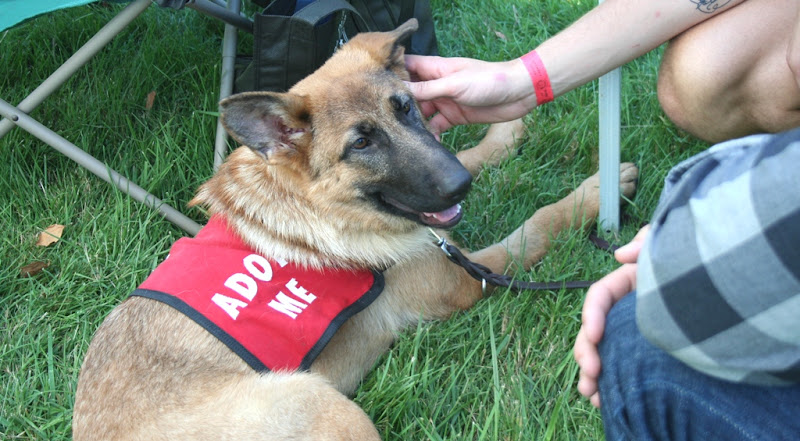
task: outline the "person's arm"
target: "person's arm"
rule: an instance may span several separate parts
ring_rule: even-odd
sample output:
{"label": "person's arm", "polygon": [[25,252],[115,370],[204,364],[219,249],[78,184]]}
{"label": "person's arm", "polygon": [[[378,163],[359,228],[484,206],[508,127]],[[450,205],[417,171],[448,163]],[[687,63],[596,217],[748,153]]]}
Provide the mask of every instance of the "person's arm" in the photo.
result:
{"label": "person's arm", "polygon": [[670,174],[637,263],[637,323],[643,335],[654,344],[699,371],[728,380],[753,383],[800,382],[800,189],[800,129],[777,135],[757,135],[716,145],[704,153],[679,164]]}
{"label": "person's arm", "polygon": [[606,0],[563,31],[543,42],[536,49],[548,72],[555,96],[561,95],[599,77],[608,72],[652,50],[691,27],[731,8],[745,0],[712,0],[701,6],[697,0],[640,1],[632,0]]}
{"label": "person's arm", "polygon": [[[711,0],[698,7],[698,1],[684,0],[640,1],[634,0],[606,0],[567,28],[539,45],[536,50],[547,72],[554,96],[559,96],[601,76],[611,70],[646,53],[680,33],[695,25],[735,6],[745,0]],[[458,124],[499,122],[522,117],[538,105],[530,76],[520,59],[501,62],[487,62],[465,58],[426,57],[409,55],[406,59],[406,64],[414,82],[408,84],[411,91],[422,104],[424,112],[429,115],[440,112],[431,122],[436,131],[442,131]]]}

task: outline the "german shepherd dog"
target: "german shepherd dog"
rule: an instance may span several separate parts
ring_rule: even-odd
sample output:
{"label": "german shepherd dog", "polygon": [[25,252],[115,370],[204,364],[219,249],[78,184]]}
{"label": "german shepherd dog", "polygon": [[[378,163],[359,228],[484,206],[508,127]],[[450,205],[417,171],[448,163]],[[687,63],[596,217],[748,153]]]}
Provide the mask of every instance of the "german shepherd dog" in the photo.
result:
{"label": "german shepherd dog", "polygon": [[[148,282],[108,315],[91,342],[79,376],[73,422],[74,440],[379,440],[378,432],[364,411],[347,398],[399,333],[423,319],[444,319],[482,299],[482,285],[450,261],[435,245],[427,228],[448,229],[461,219],[459,203],[466,195],[479,165],[503,157],[521,130],[519,124],[493,126],[483,143],[464,156],[472,163],[470,171],[431,134],[404,82],[408,79],[401,42],[418,28],[413,18],[392,32],[359,34],[335,53],[321,68],[285,93],[253,92],[235,95],[221,102],[223,124],[240,145],[190,202],[205,206],[220,229],[177,241],[163,265],[175,261],[178,282]],[[564,229],[583,227],[598,214],[598,175],[592,176],[561,201],[540,209],[505,240],[467,256],[501,274],[514,264],[529,267],[547,251],[549,238]],[[271,339],[266,331],[244,331],[240,343],[230,339],[236,332],[222,322],[250,317],[257,327],[281,321],[294,323],[339,298],[339,291],[357,292],[331,313],[333,325],[325,324],[292,364],[268,364],[256,352],[280,347],[294,337]],[[631,196],[638,171],[632,164],[622,165],[621,189]],[[230,271],[214,260],[230,248],[241,253]],[[273,292],[256,284],[275,281],[291,267],[301,275],[288,275]],[[214,295],[202,306],[184,294],[206,289]],[[176,248],[183,241],[204,240],[208,248],[187,246]],[[260,300],[271,312],[250,312]],[[218,316],[215,322],[197,315],[208,311]],[[339,289],[334,280],[341,277],[347,287]]]}

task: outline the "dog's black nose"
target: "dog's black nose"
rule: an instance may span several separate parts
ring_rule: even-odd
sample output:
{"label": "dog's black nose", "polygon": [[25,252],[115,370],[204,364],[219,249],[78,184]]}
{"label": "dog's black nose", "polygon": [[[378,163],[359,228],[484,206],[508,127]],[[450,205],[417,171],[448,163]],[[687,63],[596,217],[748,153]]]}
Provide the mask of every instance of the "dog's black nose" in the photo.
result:
{"label": "dog's black nose", "polygon": [[453,169],[446,171],[443,178],[440,183],[436,188],[438,196],[455,204],[463,200],[471,187],[472,177],[470,173],[462,166],[458,163],[458,167],[453,167]]}

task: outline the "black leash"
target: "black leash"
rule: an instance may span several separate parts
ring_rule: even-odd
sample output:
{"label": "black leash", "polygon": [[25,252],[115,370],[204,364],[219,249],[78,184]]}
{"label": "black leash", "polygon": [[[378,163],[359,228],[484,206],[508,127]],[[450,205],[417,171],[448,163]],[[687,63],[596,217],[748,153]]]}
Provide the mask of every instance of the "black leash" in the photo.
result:
{"label": "black leash", "polygon": [[[469,260],[458,248],[448,243],[445,238],[439,236],[431,230],[432,234],[438,239],[437,245],[451,261],[465,269],[468,274],[475,279],[482,282],[482,286],[484,293],[487,284],[497,287],[505,287],[516,290],[544,290],[577,289],[589,288],[595,281],[538,282],[516,280],[511,276],[494,273],[487,267]],[[597,247],[613,253],[618,247],[592,233],[589,238]]]}

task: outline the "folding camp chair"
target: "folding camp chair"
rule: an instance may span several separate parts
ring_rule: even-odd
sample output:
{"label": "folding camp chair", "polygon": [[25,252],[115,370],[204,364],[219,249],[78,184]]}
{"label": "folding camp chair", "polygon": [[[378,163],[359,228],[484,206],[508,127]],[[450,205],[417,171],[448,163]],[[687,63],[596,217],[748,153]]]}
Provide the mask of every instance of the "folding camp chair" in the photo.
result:
{"label": "folding camp chair", "polygon": [[[197,223],[167,204],[56,133],[28,114],[39,105],[143,12],[154,0],[134,0],[128,5],[38,87],[15,107],[0,98],[0,139],[16,125],[57,150],[94,174],[115,186],[138,201],[156,209],[172,222],[190,234],[194,234],[201,228]],[[216,0],[155,0],[162,7],[180,8],[186,6],[221,19],[227,22],[223,44],[223,65],[220,99],[231,94],[233,83],[237,28],[252,32],[252,22],[238,15],[241,0],[231,0],[226,4]],[[87,4],[96,0],[5,0],[2,5],[0,17],[0,32],[26,19],[55,10]],[[226,147],[226,138],[223,128],[218,124],[214,158],[216,167],[221,163]]]}

